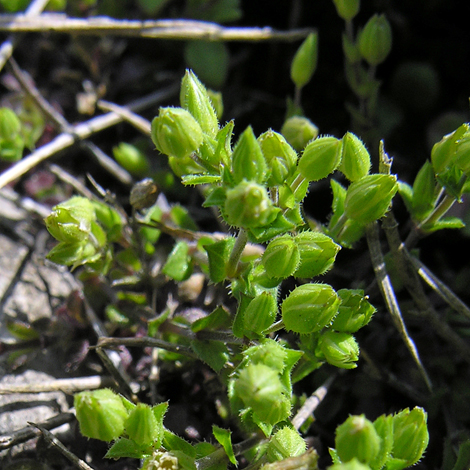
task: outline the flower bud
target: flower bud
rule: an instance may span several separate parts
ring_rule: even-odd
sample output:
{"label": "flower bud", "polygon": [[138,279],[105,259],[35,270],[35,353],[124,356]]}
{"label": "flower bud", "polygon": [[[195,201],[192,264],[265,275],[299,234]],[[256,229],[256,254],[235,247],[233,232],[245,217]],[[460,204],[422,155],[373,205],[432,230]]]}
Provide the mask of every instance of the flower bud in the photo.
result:
{"label": "flower bud", "polygon": [[392,31],[389,23],[385,16],[386,15],[375,15],[371,17],[359,35],[358,42],[360,52],[362,56],[370,65],[374,66],[383,62],[390,52],[392,45]]}
{"label": "flower bud", "polygon": [[356,16],[359,11],[360,5],[360,0],[333,0],[338,14],[343,20],[348,21],[352,20]]}
{"label": "flower bud", "polygon": [[427,428],[427,414],[421,407],[415,407],[413,410],[405,409],[393,416],[393,448],[392,452],[393,458],[402,460],[406,467],[399,467],[401,468],[412,466],[420,460],[429,442],[429,434]]}
{"label": "flower bud", "polygon": [[123,434],[125,422],[128,416],[128,412],[126,409],[120,396],[109,389],[101,389],[93,391],[87,391],[79,393],[74,396],[74,404],[81,434],[86,437],[93,438],[108,442],[118,438]]}
{"label": "flower bud", "polygon": [[358,461],[356,458],[354,458],[348,462],[344,463],[339,463],[335,464],[332,466],[328,467],[328,470],[371,470],[371,467]]}
{"label": "flower bud", "polygon": [[332,324],[332,328],[336,331],[342,332],[353,333],[357,331],[368,323],[371,319],[376,310],[366,299],[364,296],[364,291],[357,289],[340,289],[337,293],[341,300],[341,303],[338,310],[338,314],[335,318]]}
{"label": "flower bud", "polygon": [[214,110],[218,119],[221,119],[222,116],[224,111],[223,97],[221,92],[216,91],[208,89],[207,92]]}
{"label": "flower bud", "polygon": [[468,123],[464,123],[457,129],[453,132],[445,136],[437,143],[433,147],[431,151],[431,160],[435,173],[438,174],[443,173],[454,160],[458,143],[463,136],[469,132],[470,127]]}
{"label": "flower bud", "polygon": [[281,307],[282,313],[282,319],[287,330],[302,334],[306,334],[318,331],[330,324],[337,312],[340,300],[332,287],[326,284],[310,283],[295,288],[283,302]]}
{"label": "flower bud", "polygon": [[276,218],[279,208],[274,207],[265,188],[254,182],[242,181],[235,187],[227,191],[223,215],[227,222],[233,226],[245,228],[253,228],[262,226],[270,223]]}
{"label": "flower bud", "polygon": [[310,33],[302,43],[296,53],[292,62],[290,72],[292,81],[293,81],[297,88],[301,88],[307,84],[311,79],[316,69],[318,60],[318,34],[316,33]]}
{"label": "flower bud", "polygon": [[370,155],[363,143],[356,135],[348,131],[342,138],[342,157],[339,169],[350,181],[355,181],[368,174],[371,166],[371,162]]}
{"label": "flower bud", "polygon": [[339,368],[350,369],[356,368],[359,357],[359,348],[354,336],[348,333],[339,333],[328,329],[320,338],[318,344],[317,349],[324,357],[328,363]]}
{"label": "flower bud", "polygon": [[394,175],[378,174],[373,174],[365,176],[354,182],[348,187],[344,203],[344,211],[347,217],[364,225],[366,225],[377,220],[385,215],[398,188],[396,177]]}
{"label": "flower bud", "polygon": [[298,248],[300,256],[300,262],[297,269],[293,275],[298,278],[309,278],[323,274],[331,268],[335,260],[337,254],[341,247],[334,242],[330,237],[320,232],[304,231],[294,237],[294,241]]}
{"label": "flower bud", "polygon": [[272,278],[277,278],[284,279],[293,274],[298,267],[300,260],[299,250],[297,244],[290,235],[283,235],[272,240],[268,245],[262,257],[262,262],[268,276]]}
{"label": "flower bud", "polygon": [[285,426],[277,431],[271,438],[266,451],[268,459],[271,462],[283,460],[287,458],[302,455],[306,449],[306,445],[305,441],[295,429]]}
{"label": "flower bud", "polygon": [[150,445],[160,438],[163,432],[163,429],[153,412],[151,407],[147,404],[139,403],[131,410],[125,423],[125,430],[130,439],[132,439],[140,445],[146,446]]}
{"label": "flower bud", "polygon": [[454,164],[455,162],[456,167],[463,171],[467,176],[470,171],[470,130],[468,130],[458,141],[456,146],[456,150]]}
{"label": "flower bud", "polygon": [[360,462],[366,464],[376,457],[380,448],[380,439],[374,427],[372,422],[366,419],[364,415],[350,417],[336,429],[335,446],[337,454],[341,461],[345,463],[355,458]]}
{"label": "flower bud", "polygon": [[189,70],[187,70],[182,80],[180,95],[180,103],[183,108],[191,113],[191,115],[195,118],[203,132],[207,134],[211,137],[215,137],[218,130],[218,120],[213,106],[206,89],[193,72]]}
{"label": "flower bud", "polygon": [[296,168],[297,158],[297,154],[281,134],[278,133],[271,130],[269,130],[258,137],[258,141],[260,145],[268,166],[271,170],[271,174],[268,179],[267,183],[270,187],[284,184],[287,178],[293,174]]}
{"label": "flower bud", "polygon": [[122,141],[118,146],[113,147],[113,153],[114,157],[119,164],[133,175],[138,176],[142,176],[148,173],[149,169],[149,163],[147,157],[136,147]]}
{"label": "flower bud", "polygon": [[277,303],[273,296],[267,292],[263,292],[253,299],[249,304],[243,314],[243,320],[245,331],[247,332],[246,336],[250,337],[251,332],[255,333],[255,335],[259,335],[274,322],[277,312]]}
{"label": "flower bud", "polygon": [[256,138],[250,125],[241,135],[236,144],[232,156],[232,169],[234,177],[234,180],[237,184],[243,180],[254,181],[258,183],[262,183],[266,180],[267,167],[265,159],[259,143]]}
{"label": "flower bud", "polygon": [[159,115],[153,119],[151,127],[151,137],[158,150],[165,155],[180,158],[184,158],[189,156],[194,152],[198,150],[203,141],[203,134],[200,126],[191,113],[184,109],[180,108],[166,107],[168,108],[160,108]]}
{"label": "flower bud", "polygon": [[317,138],[309,143],[305,148],[298,162],[298,170],[303,177],[310,181],[317,181],[326,177],[330,174],[337,168],[341,161],[341,140],[331,136],[323,136]]}
{"label": "flower bud", "polygon": [[296,151],[300,151],[306,146],[308,142],[317,137],[319,130],[309,119],[301,116],[292,116],[285,121],[281,129],[281,133],[287,141]]}

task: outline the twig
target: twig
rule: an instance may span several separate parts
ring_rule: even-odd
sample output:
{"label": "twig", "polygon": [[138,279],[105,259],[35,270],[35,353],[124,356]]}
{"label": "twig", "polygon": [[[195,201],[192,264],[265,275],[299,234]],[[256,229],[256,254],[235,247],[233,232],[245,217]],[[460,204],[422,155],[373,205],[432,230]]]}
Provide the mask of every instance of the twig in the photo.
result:
{"label": "twig", "polygon": [[[11,167],[0,175],[0,189],[20,177],[40,163],[58,152],[67,148],[74,144],[76,140],[85,139],[96,133],[112,126],[122,121],[122,117],[114,112],[111,112],[104,115],[98,116],[73,127],[73,132],[66,132],[61,134],[47,144],[41,147]],[[156,104],[166,99],[175,94],[179,88],[178,84],[156,92],[134,101],[128,105],[129,109],[136,111]]]}
{"label": "twig", "polygon": [[[0,450],[7,449],[32,439],[38,436],[38,431],[30,425],[10,433],[0,436]],[[44,429],[54,429],[66,423],[72,422],[75,418],[74,413],[62,413],[45,421],[40,424]]]}
{"label": "twig", "polygon": [[130,111],[125,107],[117,105],[113,103],[102,100],[97,101],[97,106],[101,109],[105,111],[111,111],[121,116],[123,120],[128,122],[145,135],[150,137],[151,129],[151,123],[146,119]]}
{"label": "twig", "polygon": [[386,271],[384,259],[380,246],[377,221],[368,225],[366,229],[367,243],[368,243],[371,260],[379,287],[393,321],[401,336],[412,356],[424,380],[428,389],[432,392],[432,383],[420,359],[418,351],[406,328],[390,279]]}
{"label": "twig", "polygon": [[91,467],[84,461],[68,450],[55,436],[42,426],[34,423],[28,423],[32,426],[38,429],[49,444],[56,448],[60,452],[76,467],[81,470],[95,470]]}
{"label": "twig", "polygon": [[39,393],[57,391],[61,391],[65,393],[73,393],[79,391],[96,389],[104,387],[109,387],[114,385],[114,380],[110,377],[92,376],[90,377],[84,377],[65,379],[59,379],[43,382],[24,385],[24,384],[17,385],[11,384],[4,386],[0,386],[0,395],[16,393]]}
{"label": "twig", "polygon": [[[11,56],[13,52],[14,47],[16,44],[16,36],[10,36],[2,45],[0,48],[0,70],[2,70],[4,66],[7,61]],[[37,15],[39,16],[46,6],[49,0],[33,0],[25,12],[23,16],[24,18],[33,17]]]}
{"label": "twig", "polygon": [[76,178],[72,175],[67,172],[57,165],[51,164],[49,168],[52,173],[63,182],[69,185],[78,193],[87,198],[91,200],[95,200],[99,201],[99,198],[82,183]]}
{"label": "twig", "polygon": [[287,31],[277,31],[270,27],[225,27],[214,23],[202,21],[180,19],[142,20],[120,20],[107,17],[71,18],[64,14],[56,14],[49,13],[41,15],[37,18],[30,18],[25,15],[0,15],[0,31],[13,33],[28,32],[48,32],[93,35],[108,35],[159,39],[182,40],[238,41],[265,41],[269,40],[288,41],[295,41],[306,37],[313,30],[309,28],[298,29]]}

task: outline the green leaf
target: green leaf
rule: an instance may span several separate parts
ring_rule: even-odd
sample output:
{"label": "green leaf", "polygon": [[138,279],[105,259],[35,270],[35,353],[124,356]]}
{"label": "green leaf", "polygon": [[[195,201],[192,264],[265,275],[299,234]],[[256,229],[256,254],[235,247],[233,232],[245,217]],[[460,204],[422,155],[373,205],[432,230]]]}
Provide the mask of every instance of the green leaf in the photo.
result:
{"label": "green leaf", "polygon": [[164,434],[163,445],[165,449],[173,452],[180,451],[190,457],[195,458],[196,456],[196,452],[192,445],[185,440],[173,433],[167,429],[164,429]]}
{"label": "green leaf", "polygon": [[430,233],[440,230],[445,229],[459,229],[465,227],[465,223],[461,219],[457,217],[445,217],[431,224],[425,224],[422,228],[425,232]]}
{"label": "green leaf", "polygon": [[217,175],[201,174],[196,174],[194,175],[186,175],[182,177],[182,183],[187,186],[188,185],[211,184],[220,182],[221,177]]}
{"label": "green leaf", "polygon": [[219,306],[208,315],[193,322],[191,326],[192,331],[196,333],[202,330],[215,330],[227,326],[230,321],[230,314],[223,306]]}
{"label": "green leaf", "polygon": [[231,439],[231,431],[219,427],[213,424],[212,429],[213,434],[217,441],[221,444],[225,451],[230,461],[233,465],[238,466],[238,463],[234,454]]}
{"label": "green leaf", "polygon": [[117,459],[127,457],[139,459],[143,458],[146,454],[150,453],[150,449],[146,452],[134,441],[130,439],[124,438],[120,438],[114,442],[107,452],[104,457],[111,459]]}
{"label": "green leaf", "polygon": [[209,245],[205,245],[204,248],[208,254],[209,262],[209,272],[210,280],[215,283],[222,282],[226,277],[225,267],[235,242],[235,238],[229,237]]}
{"label": "green leaf", "polygon": [[251,241],[258,243],[264,243],[270,240],[276,236],[282,234],[295,228],[295,225],[290,222],[282,213],[279,213],[275,220],[270,224],[265,226],[254,228],[250,228],[249,232]]}
{"label": "green leaf", "polygon": [[17,320],[13,320],[9,321],[7,319],[6,323],[6,327],[9,333],[18,339],[26,341],[33,340],[39,338],[39,334],[31,325]]}
{"label": "green leaf", "polygon": [[176,243],[165,264],[162,269],[162,272],[175,281],[181,281],[186,279],[190,276],[192,269],[191,260],[188,254],[189,250],[188,243],[181,241]]}
{"label": "green leaf", "polygon": [[200,340],[191,340],[191,347],[200,359],[211,367],[215,372],[219,372],[224,366],[230,358],[230,356],[226,345],[220,341]]}
{"label": "green leaf", "polygon": [[197,231],[198,227],[191,217],[188,210],[180,204],[175,204],[177,205],[172,206],[170,210],[170,215],[171,219],[175,224],[181,228],[188,230]]}

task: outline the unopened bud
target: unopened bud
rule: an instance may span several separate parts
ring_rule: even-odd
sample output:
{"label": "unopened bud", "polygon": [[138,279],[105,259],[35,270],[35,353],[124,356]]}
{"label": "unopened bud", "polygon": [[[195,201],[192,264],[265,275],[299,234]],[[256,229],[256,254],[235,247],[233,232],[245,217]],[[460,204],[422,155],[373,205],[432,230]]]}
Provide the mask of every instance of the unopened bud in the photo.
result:
{"label": "unopened bud", "polygon": [[295,55],[291,67],[291,78],[297,88],[301,88],[309,82],[313,75],[316,69],[318,60],[318,34],[316,33],[310,33],[300,46]]}
{"label": "unopened bud", "polygon": [[342,138],[342,157],[339,169],[350,181],[355,181],[368,174],[371,166],[371,162],[370,155],[363,143],[356,135],[348,131]]}
{"label": "unopened bud", "polygon": [[327,330],[320,338],[317,347],[328,363],[339,368],[350,369],[356,368],[359,357],[359,348],[354,336],[348,333],[341,333],[330,330]]}
{"label": "unopened bud", "polygon": [[258,183],[263,183],[266,178],[267,167],[265,159],[259,143],[256,138],[250,125],[241,135],[235,146],[232,156],[232,169],[235,182],[238,183],[244,179],[250,181],[254,181]]}
{"label": "unopened bud", "polygon": [[308,142],[317,137],[319,132],[318,127],[307,118],[300,116],[292,116],[285,121],[282,127],[281,132],[291,146],[297,151],[301,151],[306,146]]}
{"label": "unopened bud", "polygon": [[265,268],[267,275],[272,278],[276,278],[285,279],[294,273],[298,267],[300,260],[299,250],[297,244],[290,235],[283,235],[272,240],[268,245],[262,257],[262,262]]}
{"label": "unopened bud", "polygon": [[305,148],[298,162],[298,170],[303,177],[309,181],[317,181],[326,177],[334,171],[339,165],[341,161],[341,150],[342,144],[341,140],[331,136],[323,136],[317,138],[309,143]]}
{"label": "unopened bud", "polygon": [[360,5],[360,0],[333,0],[338,14],[343,20],[348,21],[352,20],[356,16],[359,11]]}
{"label": "unopened bud", "polygon": [[360,52],[362,56],[370,65],[374,66],[383,62],[390,52],[392,45],[392,31],[389,23],[385,16],[376,14],[370,18],[360,33],[358,41]]}

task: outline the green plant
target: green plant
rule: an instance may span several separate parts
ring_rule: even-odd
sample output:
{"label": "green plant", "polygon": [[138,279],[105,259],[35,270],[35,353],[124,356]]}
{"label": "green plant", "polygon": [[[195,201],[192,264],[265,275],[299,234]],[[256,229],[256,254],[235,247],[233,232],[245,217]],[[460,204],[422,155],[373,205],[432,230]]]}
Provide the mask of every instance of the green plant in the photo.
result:
{"label": "green plant", "polygon": [[[315,278],[333,269],[338,252],[367,237],[377,278],[387,303],[429,387],[430,383],[400,317],[376,239],[377,220],[383,220],[394,260],[408,271],[413,260],[407,250],[421,236],[440,229],[462,227],[461,220],[445,217],[450,206],[468,192],[468,124],[464,124],[433,147],[430,162],[424,164],[412,187],[391,174],[391,164],[381,144],[379,173],[372,173],[370,153],[356,133],[348,132],[341,138],[319,135],[316,127],[300,114],[300,91],[315,73],[317,39],[314,34],[303,43],[293,62],[291,75],[296,88],[295,113],[290,114],[285,134],[269,130],[257,137],[248,126],[232,146],[234,122],[221,126],[208,91],[192,71],[187,71],[182,81],[179,107],[163,107],[151,124],[151,139],[185,186],[197,186],[204,199],[203,207],[215,209],[231,232],[223,235],[199,231],[185,209],[176,205],[166,212],[155,202],[157,191],[150,180],[139,184],[131,194],[132,216],[127,216],[120,206],[77,197],[56,206],[45,222],[50,232],[60,243],[48,254],[51,260],[74,267],[84,266],[86,275],[111,275],[115,286],[136,286],[152,277],[148,261],[162,232],[170,233],[176,241],[165,257],[160,274],[181,284],[195,273],[203,273],[211,283],[229,287],[229,308],[222,306],[193,322],[173,318],[169,309],[147,322],[148,337],[160,339],[159,348],[168,350],[167,359],[188,355],[209,364],[226,388],[230,410],[249,439],[232,446],[230,431],[213,426],[213,434],[221,449],[205,443],[191,445],[162,426],[167,404],[136,404],[112,392],[85,392],[74,399],[83,435],[114,442],[107,455],[111,458],[128,456],[144,459],[144,470],[164,465],[192,469],[235,463],[240,454],[254,448],[247,458],[254,469],[306,455],[305,467],[316,468],[316,456],[307,450],[298,428],[289,421],[296,402],[293,385],[327,363],[342,370],[356,368],[360,352],[354,334],[371,320],[375,310],[362,289],[338,289]],[[419,461],[428,443],[427,415],[420,407],[369,421],[363,416],[353,416],[337,428],[333,469],[402,469]],[[379,87],[372,77],[374,68],[387,56],[392,42],[385,17],[372,17],[355,43],[346,35],[343,42],[348,67],[356,67],[361,57],[370,65],[371,73],[355,68],[362,82],[353,84],[367,112],[373,111]],[[302,206],[310,184],[329,179],[333,193],[332,214],[326,225],[316,224],[303,215]],[[399,192],[415,225],[403,247],[398,241],[390,207]],[[349,25],[359,6],[354,2],[334,2],[341,16]],[[417,303],[422,302],[419,290],[405,277]],[[291,292],[281,300],[280,294],[287,281]],[[363,122],[361,113],[352,113],[357,122]],[[111,410],[115,423],[106,418]]]}

